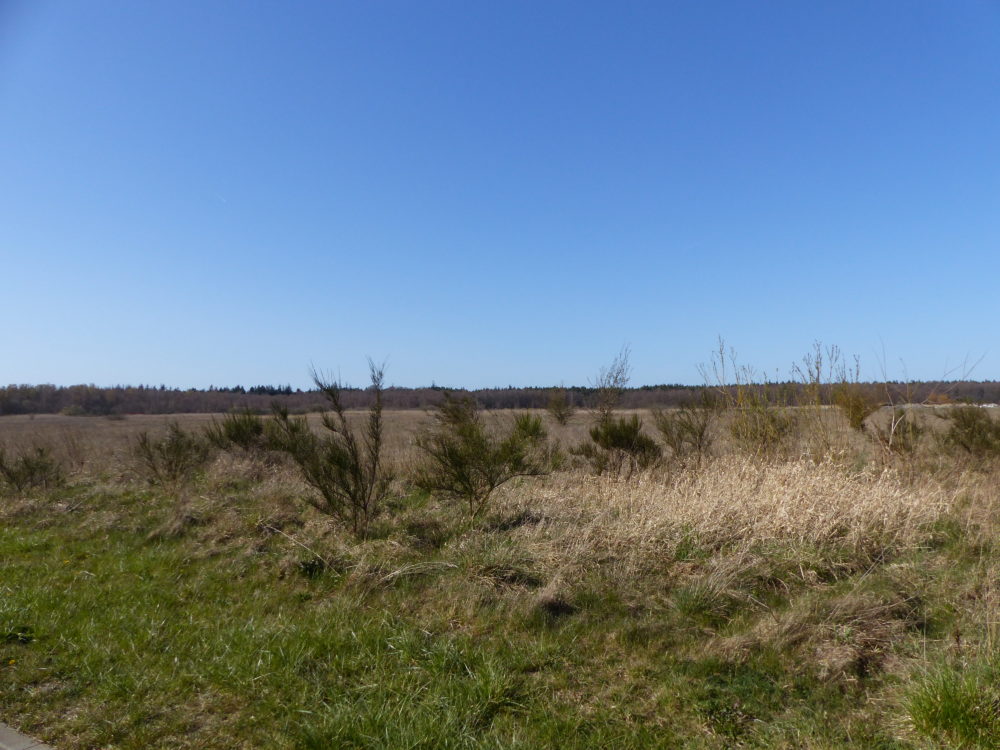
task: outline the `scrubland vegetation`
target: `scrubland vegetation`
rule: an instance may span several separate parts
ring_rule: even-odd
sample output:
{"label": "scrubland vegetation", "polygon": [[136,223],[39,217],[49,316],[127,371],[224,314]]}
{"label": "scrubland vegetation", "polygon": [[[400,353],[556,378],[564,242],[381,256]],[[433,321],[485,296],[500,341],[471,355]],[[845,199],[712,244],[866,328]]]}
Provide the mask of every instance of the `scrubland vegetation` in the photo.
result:
{"label": "scrubland vegetation", "polygon": [[318,381],[330,410],[323,418],[241,412],[216,417],[6,418],[0,422],[0,676],[0,718],[61,748],[388,748],[563,747],[1000,748],[1000,555],[1000,422],[979,405],[906,404],[893,389],[874,390],[842,368],[839,353],[816,348],[802,363],[793,401],[721,350],[705,374],[709,386],[675,409],[624,410],[628,351],[599,373],[588,409],[573,408],[564,391],[552,391],[549,411],[486,412],[460,393],[430,413],[383,410],[383,371],[374,365],[365,410],[347,410],[339,383]]}

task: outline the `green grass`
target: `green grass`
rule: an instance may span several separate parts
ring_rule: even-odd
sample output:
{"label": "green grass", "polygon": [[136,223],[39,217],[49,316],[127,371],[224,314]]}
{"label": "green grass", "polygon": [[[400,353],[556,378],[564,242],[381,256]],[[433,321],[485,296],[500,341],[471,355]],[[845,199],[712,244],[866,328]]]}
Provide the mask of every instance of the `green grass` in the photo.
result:
{"label": "green grass", "polygon": [[942,664],[931,666],[913,682],[907,692],[907,707],[914,726],[923,734],[947,746],[966,748],[1000,748],[1000,690],[998,670],[989,662],[977,662],[967,666]]}
{"label": "green grass", "polygon": [[[194,722],[225,725],[217,746],[227,746],[236,735],[251,746],[313,746],[323,736],[334,746],[398,746],[404,737],[418,738],[430,746],[468,746],[469,738],[488,731],[499,714],[521,710],[517,649],[502,641],[424,632],[380,608],[330,594],[325,580],[277,585],[259,561],[240,559],[193,560],[181,544],[137,544],[135,536],[111,535],[103,539],[56,543],[48,533],[0,531],[0,544],[10,555],[5,570],[0,630],[28,629],[31,642],[4,645],[6,679],[21,688],[3,693],[7,712],[43,716],[46,706],[81,700],[95,711],[104,706],[128,707],[122,711],[49,723],[45,731],[69,733],[84,745],[146,747],[199,732]],[[207,746],[202,738],[192,745]]]}
{"label": "green grass", "polygon": [[679,748],[855,748],[996,747],[998,724],[992,671],[927,670],[928,653],[944,653],[957,627],[973,633],[978,615],[966,602],[990,574],[983,539],[964,538],[958,522],[943,521],[927,531],[927,545],[875,564],[851,551],[776,545],[748,552],[742,567],[718,567],[731,550],[707,548],[691,532],[675,554],[639,576],[621,577],[612,561],[580,571],[560,584],[517,533],[541,518],[523,510],[474,522],[420,494],[397,502],[379,535],[357,544],[314,513],[277,496],[255,497],[251,485],[228,480],[187,488],[178,499],[164,491],[85,483],[38,495],[30,504],[8,508],[0,534],[0,718],[61,748]]}

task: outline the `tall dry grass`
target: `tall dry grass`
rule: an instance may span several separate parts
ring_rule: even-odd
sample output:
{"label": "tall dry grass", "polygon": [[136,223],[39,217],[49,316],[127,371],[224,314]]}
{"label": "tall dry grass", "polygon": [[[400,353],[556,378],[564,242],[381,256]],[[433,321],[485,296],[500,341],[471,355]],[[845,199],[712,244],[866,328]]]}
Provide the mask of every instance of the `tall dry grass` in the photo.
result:
{"label": "tall dry grass", "polygon": [[891,469],[866,468],[855,472],[834,461],[797,460],[769,462],[731,455],[712,461],[698,469],[669,474],[655,472],[624,481],[572,472],[559,475],[540,485],[526,485],[504,492],[503,502],[508,509],[529,508],[542,520],[521,530],[538,555],[554,566],[566,565],[583,566],[614,560],[626,573],[637,574],[654,561],[675,557],[685,544],[718,550],[779,543],[845,549],[858,554],[874,556],[915,544],[926,536],[926,527],[954,506],[956,494],[929,480],[916,487]]}

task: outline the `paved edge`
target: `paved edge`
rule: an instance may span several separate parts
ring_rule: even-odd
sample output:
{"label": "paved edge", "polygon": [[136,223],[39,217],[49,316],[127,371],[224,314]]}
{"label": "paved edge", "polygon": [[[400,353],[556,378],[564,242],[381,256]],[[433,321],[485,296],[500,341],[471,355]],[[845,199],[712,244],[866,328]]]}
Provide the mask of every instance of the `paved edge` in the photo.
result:
{"label": "paved edge", "polygon": [[0,750],[54,750],[52,747],[25,735],[0,722]]}

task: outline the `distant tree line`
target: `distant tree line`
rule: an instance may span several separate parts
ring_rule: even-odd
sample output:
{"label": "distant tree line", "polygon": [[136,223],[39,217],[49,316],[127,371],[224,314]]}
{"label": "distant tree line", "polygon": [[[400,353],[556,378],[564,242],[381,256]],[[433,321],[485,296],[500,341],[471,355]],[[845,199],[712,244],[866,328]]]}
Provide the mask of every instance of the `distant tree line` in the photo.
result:
{"label": "distant tree line", "polygon": [[[45,384],[0,386],[0,415],[36,414],[99,415],[197,413],[220,413],[245,408],[260,413],[270,412],[276,403],[294,413],[323,410],[325,402],[321,391],[293,389],[289,386],[217,387],[183,390],[159,385],[97,387],[93,385],[58,386]],[[446,392],[471,395],[484,409],[540,409],[546,407],[555,389],[546,387],[513,387],[470,390],[434,386],[421,388],[386,387],[382,395],[385,409],[427,409],[440,404]],[[876,402],[896,403],[950,402],[1000,403],[1000,381],[959,381],[953,382],[859,383]],[[684,405],[700,398],[703,391],[719,393],[716,387],[677,385],[649,385],[624,390],[620,403],[622,408],[664,408]],[[800,382],[755,385],[768,402],[778,404],[796,404],[804,389]],[[596,397],[596,388],[576,386],[563,389],[570,404],[578,408],[593,407]],[[365,408],[370,401],[368,389],[344,388],[343,395],[345,409]],[[828,404],[832,396],[832,386],[823,386],[821,397]]]}

